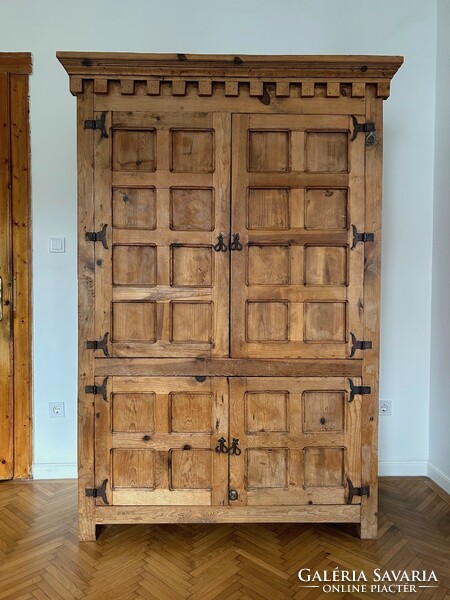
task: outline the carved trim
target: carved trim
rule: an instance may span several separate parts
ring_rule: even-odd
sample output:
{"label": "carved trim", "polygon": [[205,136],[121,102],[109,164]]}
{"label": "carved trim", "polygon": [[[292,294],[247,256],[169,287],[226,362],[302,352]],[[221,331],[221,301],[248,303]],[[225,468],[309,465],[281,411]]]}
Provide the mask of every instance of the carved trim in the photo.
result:
{"label": "carved trim", "polygon": [[[236,97],[243,95],[258,98],[262,98],[269,93],[274,97],[281,98],[299,98],[297,97],[313,98],[317,96],[332,98],[347,97],[364,98],[366,94],[366,86],[371,84],[377,86],[377,96],[385,99],[389,97],[390,89],[389,81],[372,81],[354,82],[350,80],[327,81],[321,80],[313,81],[309,80],[265,79],[257,80],[251,79],[227,80],[223,78],[202,79],[198,78],[170,78],[162,77],[158,79],[104,77],[98,78],[71,76],[70,81],[70,90],[73,95],[83,94],[84,82],[94,81],[94,93],[105,95],[110,93],[110,84],[117,84],[121,95],[134,95],[136,91],[136,84],[146,85],[146,95],[157,96],[162,95],[161,84],[166,86],[166,94],[177,96],[185,96],[188,92],[187,86],[190,85],[190,92],[202,96],[224,95],[228,97]],[[245,86],[246,92],[242,93]],[[323,93],[318,92],[319,88]]]}
{"label": "carved trim", "polygon": [[342,95],[342,86],[350,83],[351,89],[347,96],[364,97],[366,84],[377,84],[377,97],[388,98],[390,80],[403,62],[403,57],[362,56],[258,56],[104,53],[84,53],[62,52],[56,54],[71,78],[71,93],[76,94],[82,93],[84,81],[94,81],[95,93],[108,93],[109,82],[119,82],[121,94],[134,95],[136,83],[146,82],[148,95],[160,95],[161,82],[171,82],[173,95],[182,96],[186,94],[188,84],[196,86],[199,96],[213,96],[219,85],[225,87],[225,96],[239,96],[242,84],[249,86],[249,95],[260,98],[265,96],[267,84],[275,87],[275,97],[291,97],[293,84],[300,87],[302,97],[315,97],[317,84],[326,84],[326,97],[337,97]]}

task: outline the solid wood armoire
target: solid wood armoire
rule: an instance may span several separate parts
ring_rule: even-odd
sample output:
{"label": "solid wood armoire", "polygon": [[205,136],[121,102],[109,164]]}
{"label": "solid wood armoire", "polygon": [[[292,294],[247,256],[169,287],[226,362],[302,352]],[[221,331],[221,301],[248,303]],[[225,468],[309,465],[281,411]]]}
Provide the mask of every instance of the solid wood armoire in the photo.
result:
{"label": "solid wood armoire", "polygon": [[377,467],[382,135],[382,101],[389,96],[390,80],[403,61],[401,57],[357,56],[257,56],[90,53],[60,52],[58,57],[70,76],[70,90],[78,99],[79,297],[79,492],[80,540],[95,540],[96,523],[234,522],[359,522],[362,539],[377,536]]}

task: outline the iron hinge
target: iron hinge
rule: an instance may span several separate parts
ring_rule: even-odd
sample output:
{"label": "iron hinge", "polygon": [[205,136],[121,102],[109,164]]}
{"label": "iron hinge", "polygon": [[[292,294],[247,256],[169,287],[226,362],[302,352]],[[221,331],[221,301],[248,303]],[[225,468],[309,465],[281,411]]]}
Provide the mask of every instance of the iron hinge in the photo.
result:
{"label": "iron hinge", "polygon": [[349,479],[347,479],[348,489],[348,493],[347,504],[352,504],[353,496],[361,496],[359,497],[365,496],[370,497],[370,485],[364,485],[360,487],[354,487],[352,481]]}
{"label": "iron hinge", "polygon": [[376,141],[376,130],[374,122],[359,123],[355,115],[351,115],[352,120],[353,124],[353,131],[351,141],[354,141],[360,132],[365,133],[365,146],[373,146]]}
{"label": "iron hinge", "polygon": [[371,394],[371,387],[369,386],[358,386],[354,385],[353,381],[349,377],[350,392],[349,403],[351,403],[354,399],[355,395],[364,395]]}
{"label": "iron hinge", "polygon": [[106,494],[106,487],[109,479],[105,479],[102,483],[100,487],[96,488],[87,488],[85,489],[85,493],[86,497],[101,498],[104,503],[108,505],[109,505],[109,503]]}
{"label": "iron hinge", "polygon": [[353,357],[357,349],[358,350],[365,350],[372,349],[373,346],[372,341],[364,340],[357,340],[356,336],[351,332],[350,334],[352,339],[352,346],[351,350],[350,357]]}
{"label": "iron hinge", "polygon": [[374,242],[374,233],[362,232],[358,232],[356,225],[352,225],[353,235],[351,250],[353,250],[359,242],[363,243],[370,242]]}
{"label": "iron hinge", "polygon": [[108,378],[106,377],[101,385],[87,385],[85,388],[85,392],[89,394],[100,395],[101,395],[104,401],[108,403],[107,396],[107,382]]}
{"label": "iron hinge", "polygon": [[85,235],[85,240],[88,241],[95,242],[100,241],[105,249],[109,249],[108,248],[106,237],[106,234],[107,224],[104,224],[100,232],[86,232]]}
{"label": "iron hinge", "polygon": [[101,138],[108,138],[108,136],[105,123],[106,119],[107,112],[103,112],[99,119],[85,120],[84,123],[84,129],[99,130],[101,131]]}
{"label": "iron hinge", "polygon": [[86,345],[87,349],[98,350],[102,350],[105,356],[110,357],[107,345],[108,341],[109,332],[107,332],[103,337],[101,340],[87,340]]}

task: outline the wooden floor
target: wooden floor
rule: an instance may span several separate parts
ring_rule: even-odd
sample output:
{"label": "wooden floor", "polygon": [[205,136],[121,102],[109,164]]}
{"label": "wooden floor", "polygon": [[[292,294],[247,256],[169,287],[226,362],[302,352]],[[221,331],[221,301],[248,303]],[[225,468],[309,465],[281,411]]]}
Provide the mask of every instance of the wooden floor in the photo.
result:
{"label": "wooden floor", "polygon": [[393,594],[324,593],[319,589],[301,589],[297,575],[299,568],[363,570],[370,575],[375,567],[391,570],[433,570],[440,581],[439,587],[410,594],[400,593],[397,597],[450,599],[450,498],[426,478],[384,478],[381,482],[380,538],[375,541],[360,541],[352,525],[218,525],[112,526],[104,527],[96,543],[78,543],[76,524],[76,484],[72,481],[46,482],[0,482],[0,600],[56,600],[60,599],[123,600],[141,599],[156,600],[267,600],[334,598],[385,598]]}

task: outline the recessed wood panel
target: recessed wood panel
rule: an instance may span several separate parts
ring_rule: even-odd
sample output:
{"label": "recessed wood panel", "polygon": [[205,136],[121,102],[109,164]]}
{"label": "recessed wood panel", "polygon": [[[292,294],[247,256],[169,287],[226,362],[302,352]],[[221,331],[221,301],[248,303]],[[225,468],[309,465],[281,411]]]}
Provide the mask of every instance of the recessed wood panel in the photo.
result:
{"label": "recessed wood panel", "polygon": [[156,302],[115,302],[113,305],[113,340],[117,342],[125,341],[130,342],[156,342]]}
{"label": "recessed wood panel", "polygon": [[271,229],[278,230],[287,229],[290,227],[289,208],[289,190],[282,188],[249,188],[248,193],[247,216],[247,226],[249,230],[258,229]]}
{"label": "recessed wood panel", "polygon": [[306,302],[304,305],[304,339],[308,342],[346,342],[346,302]]}
{"label": "recessed wood panel", "polygon": [[307,189],[305,193],[305,228],[309,229],[328,230],[340,230],[347,229],[348,225],[347,219],[348,209],[348,190],[344,189]]}
{"label": "recessed wood panel", "polygon": [[156,192],[154,188],[115,188],[113,191],[113,226],[117,228],[134,229],[148,229],[153,230],[156,226]]}
{"label": "recessed wood panel", "polygon": [[112,396],[112,430],[115,432],[154,432],[154,427],[155,393],[114,393]]}
{"label": "recessed wood panel", "polygon": [[188,450],[171,450],[171,489],[212,489],[212,454],[211,450],[197,449],[192,449]]}
{"label": "recessed wood panel", "polygon": [[288,488],[288,468],[289,450],[286,448],[252,448],[246,450],[246,473],[247,489],[273,488]]}
{"label": "recessed wood panel", "polygon": [[141,450],[133,449],[112,449],[112,470],[113,488],[136,488],[155,489],[155,451],[150,449]]}
{"label": "recessed wood panel", "polygon": [[187,286],[196,287],[212,287],[212,281],[213,261],[211,245],[207,247],[197,246],[177,246],[175,245],[171,247],[172,259],[171,266],[172,272],[171,285],[181,287]]}
{"label": "recessed wood panel", "polygon": [[213,398],[212,394],[200,393],[175,392],[170,394],[170,414],[171,432],[177,432],[208,433],[212,431],[212,422]]}
{"label": "recessed wood panel", "polygon": [[247,302],[246,323],[247,341],[286,341],[288,338],[288,302],[271,302],[257,301],[255,302]]}
{"label": "recessed wood panel", "polygon": [[198,130],[180,129],[171,131],[171,145],[172,149],[171,164],[171,170],[177,172],[210,173],[214,171],[214,134],[213,130]]}
{"label": "recessed wood panel", "polygon": [[276,432],[288,432],[288,411],[289,393],[286,391],[265,391],[263,392],[247,392],[245,395],[245,407],[246,429],[247,433]]}
{"label": "recessed wood panel", "polygon": [[341,391],[305,391],[302,396],[303,406],[303,431],[312,433],[319,432],[344,432],[345,402],[345,392]]}
{"label": "recessed wood panel", "polygon": [[182,342],[210,342],[212,339],[212,303],[208,302],[180,302],[171,302],[171,341]]}
{"label": "recessed wood panel", "polygon": [[213,189],[209,188],[171,188],[171,194],[170,217],[170,227],[172,230],[185,231],[213,231],[214,227],[214,202]]}
{"label": "recessed wood panel", "polygon": [[289,131],[267,131],[249,130],[248,155],[248,170],[251,172],[285,172],[290,170],[290,138]]}
{"label": "recessed wood panel", "polygon": [[345,466],[344,464],[345,452],[344,448],[316,447],[308,447],[304,449],[304,482],[306,487],[340,487],[344,485],[344,480]]}
{"label": "recessed wood panel", "polygon": [[285,285],[289,284],[290,278],[290,251],[289,246],[263,245],[249,245],[248,250],[247,273],[247,280],[249,285]]}
{"label": "recessed wood panel", "polygon": [[326,286],[340,286],[347,285],[348,281],[347,270],[347,246],[305,246],[305,257],[304,264],[305,272],[304,279],[305,285]]}
{"label": "recessed wood panel", "polygon": [[135,285],[156,286],[156,246],[116,245],[113,248],[113,283],[116,285]]}
{"label": "recessed wood panel", "polygon": [[348,136],[347,132],[342,132],[310,131],[306,133],[306,170],[310,172],[337,173],[348,172],[349,168],[348,153]]}
{"label": "recessed wood panel", "polygon": [[151,172],[156,170],[156,132],[153,130],[137,130],[117,129],[112,131],[112,166],[114,171],[144,171]]}

